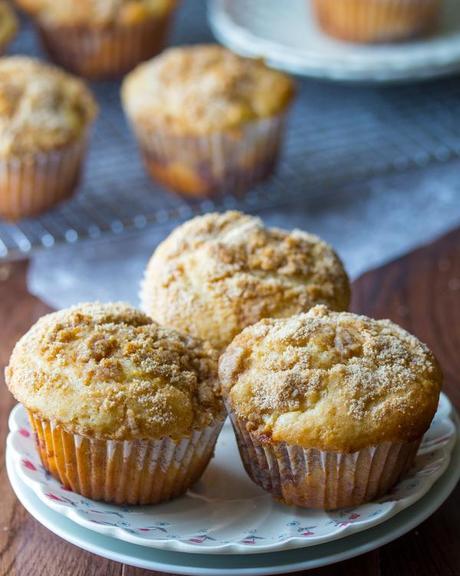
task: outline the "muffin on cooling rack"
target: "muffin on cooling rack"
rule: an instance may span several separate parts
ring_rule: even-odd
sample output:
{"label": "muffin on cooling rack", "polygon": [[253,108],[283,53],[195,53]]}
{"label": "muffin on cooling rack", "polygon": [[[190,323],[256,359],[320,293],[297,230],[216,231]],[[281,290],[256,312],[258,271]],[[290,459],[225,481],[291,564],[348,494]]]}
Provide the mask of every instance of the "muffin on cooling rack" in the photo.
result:
{"label": "muffin on cooling rack", "polygon": [[203,197],[227,193],[240,194],[272,173],[278,158],[286,113],[293,98],[294,88],[292,80],[280,72],[268,68],[262,61],[243,58],[217,45],[199,45],[169,49],[157,58],[141,65],[125,78],[122,89],[122,97],[124,108],[137,136],[148,172],[156,180],[186,196]]}
{"label": "muffin on cooling rack", "polygon": [[324,31],[333,37],[347,41],[366,43],[376,43],[400,41],[413,39],[422,36],[429,35],[437,28],[442,0],[312,0],[313,9],[320,25]]}
{"label": "muffin on cooling rack", "polygon": [[97,108],[91,93],[81,81],[56,68],[27,57],[7,57],[0,60],[0,216],[13,220],[45,211],[72,194],[78,183],[81,165],[85,154],[88,130],[96,115]]}
{"label": "muffin on cooling rack", "polygon": [[161,51],[166,43],[170,25],[177,0],[16,0],[17,4],[33,18],[36,24],[45,48],[53,60],[71,71],[83,76],[94,79],[117,76],[127,72],[144,60],[150,58]]}
{"label": "muffin on cooling rack", "polygon": [[0,55],[4,52],[7,46],[11,41],[14,37],[17,31],[18,27],[18,21],[15,14],[13,10],[7,1],[0,0]]}
{"label": "muffin on cooling rack", "polygon": [[16,345],[6,372],[7,385],[15,397],[26,407],[36,434],[39,453],[46,469],[67,487],[89,498],[125,504],[144,504],[161,502],[181,494],[201,476],[213,454],[214,446],[224,419],[224,410],[217,386],[217,358],[209,346],[198,340],[161,327],[142,313],[125,304],[83,304],[48,315],[39,320]]}
{"label": "muffin on cooling rack", "polygon": [[388,320],[377,321],[350,313],[329,311],[325,306],[316,306],[307,313],[284,319],[266,319],[246,329],[234,339],[220,359],[219,372],[223,393],[234,427],[242,460],[249,476],[277,499],[289,504],[312,508],[331,509],[358,505],[385,494],[411,466],[423,435],[428,428],[437,409],[442,377],[437,362],[429,350],[413,336]]}
{"label": "muffin on cooling rack", "polygon": [[148,265],[141,290],[142,309],[160,323],[208,340],[216,349],[221,350],[245,327],[267,317],[286,317],[307,310],[316,304],[325,304],[336,310],[347,310],[350,295],[349,282],[341,262],[331,247],[315,236],[298,230],[290,231],[265,227],[260,219],[234,211],[221,214],[210,214],[193,219],[178,228],[157,248]]}

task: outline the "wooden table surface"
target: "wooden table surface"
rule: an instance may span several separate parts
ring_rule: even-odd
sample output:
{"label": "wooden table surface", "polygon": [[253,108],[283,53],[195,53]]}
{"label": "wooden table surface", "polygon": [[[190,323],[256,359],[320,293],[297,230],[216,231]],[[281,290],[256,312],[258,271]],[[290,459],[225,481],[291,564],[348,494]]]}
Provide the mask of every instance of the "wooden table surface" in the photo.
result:
{"label": "wooden table surface", "polygon": [[[460,386],[457,379],[460,369],[460,229],[436,242],[384,267],[366,274],[354,283],[353,310],[379,318],[388,317],[399,323],[425,341],[436,353],[444,370],[445,380],[444,389],[460,410]],[[4,458],[7,418],[14,402],[1,381],[0,386],[0,576],[122,576],[140,576],[153,573],[103,559],[81,550],[63,541],[43,527],[29,515],[17,500],[8,482]],[[458,486],[446,503],[427,521],[400,539],[366,555],[338,564],[309,572],[321,576],[330,576],[346,573],[350,576],[402,575],[433,576],[460,576],[460,490]],[[0,368],[2,373],[14,343],[48,308],[28,293],[25,284],[26,263],[0,267]]]}

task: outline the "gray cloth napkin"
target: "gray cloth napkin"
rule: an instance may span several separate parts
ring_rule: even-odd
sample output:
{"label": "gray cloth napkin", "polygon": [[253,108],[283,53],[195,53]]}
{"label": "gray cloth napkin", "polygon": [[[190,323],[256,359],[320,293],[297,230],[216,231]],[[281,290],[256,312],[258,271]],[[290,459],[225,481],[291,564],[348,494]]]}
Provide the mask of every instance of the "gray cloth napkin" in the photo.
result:
{"label": "gray cloth napkin", "polygon": [[[339,194],[329,195],[314,205],[306,203],[263,212],[261,216],[267,224],[288,228],[296,227],[316,233],[334,246],[342,258],[351,277],[354,278],[368,270],[405,253],[417,246],[429,241],[460,224],[460,186],[457,163],[408,174],[376,179],[371,182],[343,190]],[[29,291],[57,309],[87,300],[123,300],[138,305],[138,288],[146,264],[153,250],[175,225],[158,228],[152,228],[136,236],[121,236],[106,242],[69,245],[38,253],[33,257],[28,275]]]}

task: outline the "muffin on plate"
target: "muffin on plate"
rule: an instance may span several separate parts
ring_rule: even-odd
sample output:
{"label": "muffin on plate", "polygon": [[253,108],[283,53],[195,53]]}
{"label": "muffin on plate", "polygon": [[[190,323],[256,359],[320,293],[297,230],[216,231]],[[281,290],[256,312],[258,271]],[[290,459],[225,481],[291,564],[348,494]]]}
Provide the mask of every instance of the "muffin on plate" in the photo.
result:
{"label": "muffin on plate", "polygon": [[47,315],[38,321],[16,345],[6,372],[6,382],[11,392],[26,408],[36,435],[39,453],[45,468],[68,488],[89,498],[124,504],[153,504],[180,495],[199,479],[213,454],[214,446],[224,419],[224,408],[218,391],[216,355],[206,343],[161,327],[142,313],[127,305],[94,303],[81,305]]}
{"label": "muffin on plate", "polygon": [[283,73],[268,68],[262,61],[241,57],[218,45],[196,45],[169,49],[154,59],[139,66],[124,79],[122,90],[122,98],[125,111],[137,136],[148,172],[156,180],[186,196],[203,197],[227,193],[240,194],[272,173],[278,158],[286,113],[294,96],[294,82]]}
{"label": "muffin on plate", "polygon": [[251,479],[282,502],[310,508],[331,509],[358,505],[385,494],[411,466],[424,433],[429,427],[437,408],[442,378],[439,366],[429,349],[414,337],[389,320],[375,320],[349,313],[329,311],[325,306],[316,306],[307,313],[284,319],[266,319],[246,329],[233,340],[219,360],[219,373],[223,395],[233,423],[242,460]]}
{"label": "muffin on plate", "polygon": [[4,57],[0,61],[0,216],[13,220],[43,212],[73,194],[78,184],[81,166],[85,155],[88,131],[97,113],[97,106],[89,90],[81,81],[56,68],[27,57]]}
{"label": "muffin on plate", "polygon": [[17,5],[32,17],[36,24],[44,46],[51,58],[57,63],[77,74],[94,79],[112,77],[122,75],[144,60],[150,58],[161,51],[166,43],[172,18],[176,5],[176,0],[16,0]]}
{"label": "muffin on plate", "polygon": [[413,39],[433,33],[438,25],[442,0],[312,0],[313,9],[321,27],[328,34],[336,38],[347,41],[365,43],[377,43],[401,41]]}
{"label": "muffin on plate", "polygon": [[18,20],[13,10],[7,1],[0,0],[0,54],[3,54],[7,46],[12,40],[16,34],[18,27]]}
{"label": "muffin on plate", "polygon": [[316,304],[325,304],[336,310],[347,310],[350,296],[349,282],[341,262],[331,247],[317,237],[299,230],[290,232],[276,228],[266,228],[260,219],[234,211],[220,214],[216,213],[194,218],[178,228],[157,248],[147,267],[141,290],[142,309],[160,323],[208,340],[217,350],[221,350],[245,327],[265,317],[286,317],[309,309]]}

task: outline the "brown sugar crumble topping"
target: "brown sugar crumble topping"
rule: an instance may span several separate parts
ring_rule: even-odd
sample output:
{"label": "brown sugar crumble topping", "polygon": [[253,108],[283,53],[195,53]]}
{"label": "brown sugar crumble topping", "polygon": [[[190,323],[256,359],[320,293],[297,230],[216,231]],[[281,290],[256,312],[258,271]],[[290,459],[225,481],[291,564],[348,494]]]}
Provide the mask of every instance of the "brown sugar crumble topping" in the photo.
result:
{"label": "brown sugar crumble topping", "polygon": [[6,373],[8,385],[13,393],[26,407],[60,423],[74,432],[95,434],[99,437],[115,439],[155,438],[166,435],[177,437],[212,424],[222,416],[222,405],[218,392],[216,355],[208,345],[196,339],[161,327],[144,314],[126,305],[120,304],[96,304],[82,305],[45,316],[22,338],[16,346]]}
{"label": "brown sugar crumble topping", "polygon": [[334,450],[355,450],[387,440],[410,440],[424,433],[436,410],[442,377],[435,358],[425,345],[395,324],[387,320],[375,320],[349,313],[332,311],[323,306],[316,306],[306,314],[278,320],[263,320],[238,335],[220,359],[220,376],[224,393],[232,410],[250,423],[252,428],[276,438],[308,446]]}
{"label": "brown sugar crumble topping", "polygon": [[287,75],[267,67],[263,61],[239,56],[221,46],[209,44],[170,48],[157,57],[139,66],[124,79],[122,90],[122,98],[129,116],[152,127],[166,125],[168,129],[179,134],[206,134],[221,130],[235,130],[249,122],[275,116],[284,112],[294,96],[294,83]]}
{"label": "brown sugar crumble topping", "polygon": [[265,227],[260,219],[234,211],[221,214],[211,214],[193,219],[177,229],[160,245],[150,261],[142,291],[143,308],[161,323],[209,340],[217,349],[222,349],[245,327],[265,317],[283,317],[306,311],[316,304],[327,304],[331,309],[347,309],[350,294],[347,276],[339,259],[332,248],[315,236],[298,230],[292,232]]}
{"label": "brown sugar crumble topping", "polygon": [[94,119],[97,113],[97,106],[90,92],[83,82],[55,67],[25,56],[13,56],[0,59],[0,155],[19,155],[55,149],[70,143],[77,139],[86,128]]}

